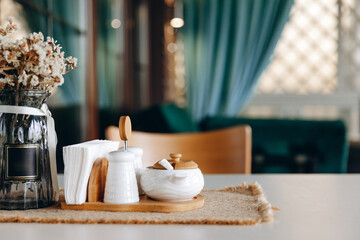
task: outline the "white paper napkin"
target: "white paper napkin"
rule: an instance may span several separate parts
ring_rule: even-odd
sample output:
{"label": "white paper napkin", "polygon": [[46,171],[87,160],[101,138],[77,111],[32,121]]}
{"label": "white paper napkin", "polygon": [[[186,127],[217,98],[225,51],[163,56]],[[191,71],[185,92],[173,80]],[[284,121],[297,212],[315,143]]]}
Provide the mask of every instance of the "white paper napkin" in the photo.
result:
{"label": "white paper napkin", "polygon": [[67,204],[83,204],[86,200],[87,187],[89,178],[94,161],[99,158],[105,157],[108,152],[115,151],[119,148],[119,142],[114,141],[100,140],[95,140],[77,144],[64,147],[63,148],[64,166],[65,164],[64,173],[64,180],[65,184],[64,186],[65,200]]}

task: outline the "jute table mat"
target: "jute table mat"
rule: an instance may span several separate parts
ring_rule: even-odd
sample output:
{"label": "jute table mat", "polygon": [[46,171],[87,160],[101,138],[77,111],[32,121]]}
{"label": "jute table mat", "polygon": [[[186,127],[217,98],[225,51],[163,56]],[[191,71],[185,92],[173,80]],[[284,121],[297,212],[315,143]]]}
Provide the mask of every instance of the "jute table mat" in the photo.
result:
{"label": "jute table mat", "polygon": [[242,186],[230,187],[219,190],[205,190],[201,193],[205,199],[205,203],[203,208],[187,212],[173,213],[126,212],[79,211],[67,210],[60,209],[60,204],[47,208],[30,210],[14,211],[0,210],[0,222],[44,223],[71,223],[92,224],[96,223],[117,224],[210,224],[243,225],[253,225],[262,222],[271,222],[274,218],[273,209],[265,197],[260,184],[255,182],[247,185],[244,182]]}

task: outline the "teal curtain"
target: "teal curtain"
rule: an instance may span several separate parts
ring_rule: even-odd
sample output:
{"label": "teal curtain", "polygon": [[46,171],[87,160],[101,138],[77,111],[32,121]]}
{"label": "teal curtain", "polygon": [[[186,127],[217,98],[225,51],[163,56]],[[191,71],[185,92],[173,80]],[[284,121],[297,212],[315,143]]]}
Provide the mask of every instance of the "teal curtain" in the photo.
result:
{"label": "teal curtain", "polygon": [[85,30],[81,28],[80,24],[81,20],[79,14],[81,6],[79,1],[74,2],[73,0],[52,0],[52,10],[55,15],[60,17],[70,24],[66,25],[56,20],[53,21],[53,38],[58,41],[63,48],[62,50],[65,52],[65,57],[72,56],[78,58],[78,66],[79,68],[64,75],[64,84],[59,89],[61,96],[61,100],[67,105],[80,105],[84,102],[85,96],[85,85],[84,81],[86,73],[86,62],[84,58],[86,49],[84,44],[86,44],[85,35]]}
{"label": "teal curtain", "polygon": [[97,44],[97,67],[98,89],[99,109],[117,109],[120,105],[120,100],[119,91],[121,87],[123,72],[124,36],[124,27],[122,26],[119,28],[115,29],[111,27],[111,21],[114,19],[119,19],[123,23],[122,5],[116,5],[116,1],[112,0],[97,0],[98,9],[97,10],[98,18],[97,25],[98,23],[97,31],[98,29]]}
{"label": "teal curtain", "polygon": [[251,96],[258,79],[269,63],[276,44],[288,19],[293,0],[183,0],[184,6],[184,18],[185,24],[181,31],[184,44],[187,90],[188,106],[195,120],[200,120],[205,117],[213,115],[236,116],[245,105]]}

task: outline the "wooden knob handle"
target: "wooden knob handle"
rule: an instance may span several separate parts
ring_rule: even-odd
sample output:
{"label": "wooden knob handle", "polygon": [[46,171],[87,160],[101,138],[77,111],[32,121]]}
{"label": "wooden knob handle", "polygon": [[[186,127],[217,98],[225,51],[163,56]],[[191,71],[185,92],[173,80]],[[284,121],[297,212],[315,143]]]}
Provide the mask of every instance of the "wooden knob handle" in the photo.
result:
{"label": "wooden knob handle", "polygon": [[174,162],[179,162],[182,156],[182,154],[178,153],[171,153],[170,156],[171,160],[176,161]]}
{"label": "wooden knob handle", "polygon": [[131,121],[129,116],[121,116],[119,120],[119,129],[120,139],[125,141],[129,140],[129,139],[131,135],[132,130]]}

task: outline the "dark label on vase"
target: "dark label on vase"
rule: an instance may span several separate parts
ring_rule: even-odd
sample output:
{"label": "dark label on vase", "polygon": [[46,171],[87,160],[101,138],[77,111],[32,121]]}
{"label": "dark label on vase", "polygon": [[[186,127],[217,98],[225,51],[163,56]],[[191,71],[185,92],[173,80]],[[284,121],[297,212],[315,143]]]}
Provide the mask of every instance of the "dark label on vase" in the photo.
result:
{"label": "dark label on vase", "polygon": [[6,161],[5,166],[6,173],[5,178],[7,180],[20,180],[39,179],[39,144],[19,144],[17,145],[5,145],[5,157]]}

